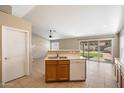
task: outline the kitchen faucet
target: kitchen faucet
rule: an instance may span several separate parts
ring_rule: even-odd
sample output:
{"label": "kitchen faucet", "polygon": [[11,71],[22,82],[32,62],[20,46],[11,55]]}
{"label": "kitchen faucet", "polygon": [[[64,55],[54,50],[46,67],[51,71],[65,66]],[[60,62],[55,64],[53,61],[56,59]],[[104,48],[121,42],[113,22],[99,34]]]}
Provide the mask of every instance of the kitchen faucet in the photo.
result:
{"label": "kitchen faucet", "polygon": [[59,57],[59,53],[57,51],[57,59]]}

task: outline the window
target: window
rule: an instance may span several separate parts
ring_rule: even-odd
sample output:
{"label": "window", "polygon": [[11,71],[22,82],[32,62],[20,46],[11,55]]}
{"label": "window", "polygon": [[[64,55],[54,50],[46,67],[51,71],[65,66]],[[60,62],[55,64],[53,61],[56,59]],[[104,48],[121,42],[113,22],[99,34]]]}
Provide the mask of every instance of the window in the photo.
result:
{"label": "window", "polygon": [[59,42],[57,41],[53,41],[55,42],[51,42],[51,50],[59,50]]}

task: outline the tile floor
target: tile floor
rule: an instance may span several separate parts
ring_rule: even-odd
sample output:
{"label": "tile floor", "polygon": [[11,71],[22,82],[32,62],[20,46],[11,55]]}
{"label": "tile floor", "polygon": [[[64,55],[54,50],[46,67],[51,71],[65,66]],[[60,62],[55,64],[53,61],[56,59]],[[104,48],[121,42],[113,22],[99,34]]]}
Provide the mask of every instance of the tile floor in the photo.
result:
{"label": "tile floor", "polygon": [[11,81],[5,84],[4,86],[0,86],[0,87],[9,88],[114,88],[118,87],[116,85],[115,76],[114,78],[113,68],[112,64],[107,63],[93,62],[87,62],[87,80],[84,82],[61,82],[49,83],[45,83],[44,78],[44,77],[41,72],[41,61],[39,60],[35,60],[35,62],[33,62],[33,71],[32,75],[28,76],[24,76],[24,77]]}

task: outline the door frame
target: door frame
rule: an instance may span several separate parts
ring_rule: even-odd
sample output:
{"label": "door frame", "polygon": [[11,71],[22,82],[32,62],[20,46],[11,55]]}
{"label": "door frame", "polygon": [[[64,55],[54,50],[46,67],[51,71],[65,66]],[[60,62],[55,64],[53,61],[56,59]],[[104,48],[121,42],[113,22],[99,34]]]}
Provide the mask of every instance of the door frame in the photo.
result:
{"label": "door frame", "polygon": [[26,64],[25,69],[25,73],[26,71],[25,75],[29,75],[29,65],[30,67],[29,62],[30,55],[29,52],[30,54],[29,49],[30,49],[29,46],[29,31],[28,30],[24,30],[13,27],[6,26],[2,25],[2,82],[3,86],[5,83],[5,66],[4,62],[5,64],[4,51],[4,47],[5,49],[4,44],[4,35],[3,31],[5,31],[7,29],[16,31],[23,32],[26,34],[26,51],[27,49],[26,53],[27,57],[26,58],[26,62],[25,66]]}

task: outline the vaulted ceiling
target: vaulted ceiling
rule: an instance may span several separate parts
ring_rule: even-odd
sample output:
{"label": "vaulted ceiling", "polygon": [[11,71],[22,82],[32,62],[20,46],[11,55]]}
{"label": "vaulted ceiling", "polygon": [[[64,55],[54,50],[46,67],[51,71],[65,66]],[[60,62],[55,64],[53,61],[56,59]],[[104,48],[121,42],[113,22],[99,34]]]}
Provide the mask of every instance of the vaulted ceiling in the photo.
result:
{"label": "vaulted ceiling", "polygon": [[50,29],[55,30],[57,31],[53,33],[54,38],[52,39],[59,39],[76,37],[87,36],[97,35],[108,34],[114,34],[118,32],[122,27],[124,23],[124,15],[123,6],[110,5],[106,6],[108,5],[101,6],[103,5],[96,6],[98,5],[89,6],[91,5],[56,5],[58,6],[52,5],[47,5],[31,6],[27,5],[29,6],[12,6],[13,8],[13,15],[15,15],[23,18],[32,22],[33,26],[33,33],[40,35],[45,38],[49,39],[49,31]]}

